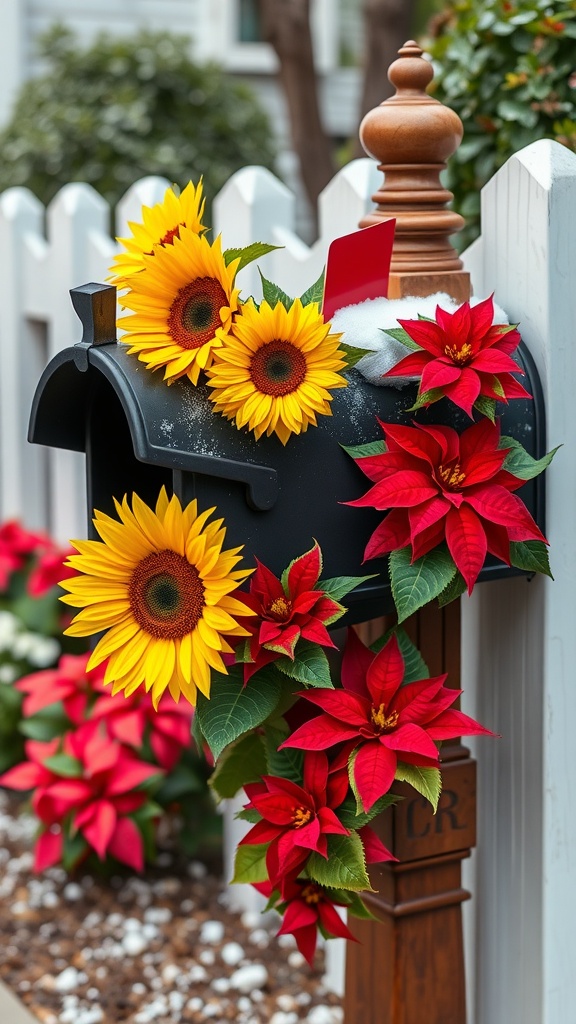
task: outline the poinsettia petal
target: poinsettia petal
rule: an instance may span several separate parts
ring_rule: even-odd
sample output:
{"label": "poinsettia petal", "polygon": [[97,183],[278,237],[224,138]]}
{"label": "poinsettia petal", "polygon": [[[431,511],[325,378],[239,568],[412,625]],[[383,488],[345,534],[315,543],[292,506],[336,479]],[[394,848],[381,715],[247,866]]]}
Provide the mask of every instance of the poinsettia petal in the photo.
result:
{"label": "poinsettia petal", "polygon": [[493,451],[484,451],[474,453],[462,463],[462,469],[465,474],[465,487],[473,486],[478,483],[482,483],[494,477],[501,469],[503,463],[507,455],[508,449],[496,449]]}
{"label": "poinsettia petal", "polygon": [[506,564],[510,566],[510,543],[509,534],[506,528],[484,520],[483,526],[487,541],[487,548],[490,553]]}
{"label": "poinsettia petal", "polygon": [[[515,377],[510,374],[501,374],[498,379],[501,386],[504,392],[506,399],[530,399],[533,397]],[[519,372],[517,367],[516,372]]]}
{"label": "poinsettia petal", "polygon": [[326,838],[321,834],[321,827],[319,819],[315,816],[306,824],[300,827],[294,829],[294,845],[302,848],[320,853],[322,856],[326,856],[327,848]]}
{"label": "poinsettia petal", "polygon": [[318,819],[320,823],[321,832],[328,834],[337,834],[350,835],[349,831],[340,821],[333,810],[325,806],[318,811]]}
{"label": "poinsettia petal", "polygon": [[410,528],[408,514],[405,509],[392,509],[374,531],[369,540],[364,553],[364,561],[381,556],[391,551],[407,546],[410,539]]}
{"label": "poinsettia petal", "polygon": [[331,902],[327,900],[321,900],[318,905],[318,911],[321,922],[325,930],[330,936],[343,938],[348,940],[358,942],[356,938],[344,922]]}
{"label": "poinsettia petal", "polygon": [[383,374],[383,377],[410,376],[420,376],[424,368],[433,356],[426,352],[411,352]]}
{"label": "poinsettia petal", "polygon": [[402,683],[404,676],[404,660],[399,647],[396,635],[394,633],[380,651],[374,657],[368,669],[366,677],[366,684],[373,703],[376,707],[383,705],[387,708]]}
{"label": "poinsettia petal", "polygon": [[443,541],[445,536],[445,518],[437,523],[419,533],[415,539],[412,548],[412,557],[411,561],[414,562],[425,555]]}
{"label": "poinsettia petal", "polygon": [[393,782],[397,766],[397,758],[394,752],[377,741],[364,743],[359,749],[354,762],[354,778],[364,811],[368,811],[381,796],[388,792]]}
{"label": "poinsettia petal", "polygon": [[426,726],[426,730],[432,739],[441,740],[462,736],[475,735],[488,735],[495,736],[496,734],[457,709],[451,709],[444,712]]}
{"label": "poinsettia petal", "polygon": [[451,362],[446,362],[440,359],[430,361],[424,369],[422,373],[420,388],[421,393],[438,388],[443,388],[450,384],[459,381],[463,372],[462,367]]}
{"label": "poinsettia petal", "polygon": [[335,648],[337,646],[332,639],[325,626],[320,622],[312,620],[302,627],[301,634],[303,638],[320,645]]}
{"label": "poinsettia petal", "polygon": [[268,843],[277,838],[279,834],[279,828],[265,821],[261,821],[254,824],[247,834],[239,841],[239,845],[258,845]]}
{"label": "poinsettia petal", "polygon": [[[404,724],[411,721],[416,722],[420,721],[422,715],[426,715],[430,707],[434,708],[434,702],[446,679],[446,674],[436,677],[407,683],[400,688],[390,706],[390,711],[397,711],[399,715],[399,723]],[[454,695],[452,700],[456,699],[457,691],[451,691]]]}
{"label": "poinsettia petal", "polygon": [[417,428],[435,441],[439,450],[439,454],[432,465],[436,466],[441,462],[448,462],[457,457],[459,453],[459,436],[454,428],[435,425],[422,424]]}
{"label": "poinsettia petal", "polygon": [[118,860],[140,873],[144,870],[144,847],[141,833],[134,821],[129,818],[121,818],[116,822],[116,827],[108,845],[108,852]]}
{"label": "poinsettia petal", "polygon": [[295,929],[291,932],[293,935],[298,949],[311,968],[313,968],[317,941],[317,925],[316,924]]}
{"label": "poinsettia petal", "polygon": [[446,343],[443,330],[435,322],[427,320],[414,320],[398,319],[398,323],[402,326],[411,339],[427,351],[436,356],[442,352]]}
{"label": "poinsettia petal", "polygon": [[432,466],[437,464],[439,456],[438,446],[434,438],[420,428],[388,423],[385,427],[386,441],[392,441],[406,453]]}
{"label": "poinsettia petal", "polygon": [[455,404],[462,409],[472,418],[473,416],[472,409],[474,404],[480,393],[481,385],[478,375],[471,367],[464,367],[461,372],[458,380],[453,383],[448,383],[444,388],[444,394]]}
{"label": "poinsettia petal", "polygon": [[465,472],[470,457],[477,452],[492,451],[497,449],[500,437],[500,428],[498,423],[493,423],[486,417],[482,417],[479,421],[468,428],[460,434],[459,445],[460,462]]}
{"label": "poinsettia petal", "polygon": [[32,789],[46,781],[46,777],[50,778],[50,774],[38,764],[28,762],[24,762],[9,769],[0,776],[0,785],[12,789],[25,791]]}
{"label": "poinsettia petal", "polygon": [[[305,699],[318,706],[325,712],[345,725],[360,728],[367,723],[370,713],[370,700],[363,696],[343,689],[314,688],[303,692],[300,696],[305,696]],[[375,657],[372,653],[372,662]]]}
{"label": "poinsettia petal", "polygon": [[358,830],[364,849],[367,864],[398,860],[394,856],[384,845],[374,830],[368,824]]}
{"label": "poinsettia petal", "polygon": [[315,542],[313,548],[293,561],[288,572],[288,590],[292,599],[301,593],[312,590],[318,581],[322,567],[321,554],[319,544]]}
{"label": "poinsettia petal", "polygon": [[284,591],[281,582],[265,565],[255,558],[256,564],[256,570],[251,578],[250,587],[251,594],[256,595],[261,599],[263,606],[269,606],[276,598],[285,597]]}
{"label": "poinsettia petal", "polygon": [[369,479],[375,482],[391,475],[401,469],[412,469],[417,470],[422,468],[422,460],[411,456],[396,445],[396,450],[386,452],[382,454],[354,459],[357,465]]}
{"label": "poinsettia petal", "polygon": [[326,789],[328,778],[328,759],[325,753],[321,751],[313,751],[307,753],[304,758],[303,775],[303,789],[312,796],[317,806],[319,806],[325,802]]}
{"label": "poinsettia petal", "polygon": [[374,658],[374,654],[361,640],[353,628],[348,628],[347,637],[343,655],[341,670],[341,681],[345,690],[364,698],[368,698],[368,691],[366,685],[366,676],[368,669]]}
{"label": "poinsettia petal", "polygon": [[415,506],[439,493],[439,488],[429,476],[422,472],[407,470],[398,472],[392,476],[378,482],[362,497],[343,504],[355,507],[373,507],[382,511],[390,508]]}
{"label": "poinsettia petal", "polygon": [[483,350],[475,357],[472,364],[475,370],[481,371],[497,375],[504,372],[511,373],[518,372],[522,372],[519,366],[511,356],[498,349],[492,347]]}
{"label": "poinsettia petal", "polygon": [[141,746],[143,738],[145,723],[145,716],[142,710],[138,709],[133,711],[129,711],[124,714],[115,715],[110,724],[115,738],[128,745],[137,748]]}
{"label": "poinsettia petal", "polygon": [[265,820],[275,826],[292,827],[293,823],[293,817],[295,808],[293,799],[287,795],[269,793],[254,798],[252,802],[253,806]]}
{"label": "poinsettia petal", "polygon": [[452,509],[446,519],[446,539],[449,551],[458,569],[466,581],[469,595],[471,593],[478,576],[483,566],[487,551],[487,541],[481,521],[471,508],[463,504],[459,510]]}
{"label": "poinsettia petal", "polygon": [[304,724],[294,731],[292,735],[280,745],[279,749],[290,747],[307,750],[324,750],[345,740],[354,739],[359,736],[358,727],[345,725],[340,721],[327,715],[321,715]]}
{"label": "poinsettia petal", "polygon": [[522,539],[536,539],[546,542],[545,538],[522,501],[503,487],[495,484],[482,488],[466,494],[466,500],[482,517],[503,526],[510,527],[523,533]]}
{"label": "poinsettia petal", "polygon": [[470,307],[470,324],[468,340],[475,346],[482,341],[491,328],[494,320],[494,311],[493,294],[484,300]]}
{"label": "poinsettia petal", "polygon": [[118,768],[118,774],[108,780],[107,787],[107,795],[112,796],[117,794],[121,794],[138,786],[152,777],[161,774],[160,770],[157,766],[126,760],[122,761]]}
{"label": "poinsettia petal", "polygon": [[182,747],[173,740],[159,732],[153,731],[150,735],[150,743],[155,759],[160,767],[167,771],[171,771],[175,766],[182,754]]}
{"label": "poinsettia petal", "polygon": [[316,923],[318,919],[316,905],[307,904],[303,899],[296,899],[289,903],[284,913],[281,927],[278,934],[287,934],[291,933],[296,929],[304,928],[312,924],[316,927]]}
{"label": "poinsettia petal", "polygon": [[438,751],[426,731],[415,723],[407,723],[387,734],[381,735],[380,740],[381,744],[400,754],[405,752],[438,760]]}
{"label": "poinsettia petal", "polygon": [[106,800],[99,800],[95,802],[92,820],[82,828],[82,833],[89,844],[94,849],[101,860],[105,859],[108,846],[114,832],[117,820],[117,813],[113,804]]}
{"label": "poinsettia petal", "polygon": [[36,842],[34,852],[34,872],[40,873],[60,862],[63,850],[63,834],[61,831],[55,832],[48,830],[40,834]]}
{"label": "poinsettia petal", "polygon": [[449,511],[451,507],[450,503],[443,497],[439,495],[408,511],[410,527],[410,539],[412,543],[418,534],[440,521]]}

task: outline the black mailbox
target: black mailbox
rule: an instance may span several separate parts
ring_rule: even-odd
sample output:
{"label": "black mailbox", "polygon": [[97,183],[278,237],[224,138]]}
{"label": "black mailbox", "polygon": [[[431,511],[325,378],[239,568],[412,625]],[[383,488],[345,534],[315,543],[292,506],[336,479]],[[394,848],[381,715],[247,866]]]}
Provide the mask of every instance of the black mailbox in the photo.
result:
{"label": "black mailbox", "polygon": [[[212,410],[205,385],[194,386],[185,378],[167,386],[159,373],[152,373],[115,340],[116,289],[94,283],[72,290],[72,301],[85,329],[81,342],[60,352],[43,372],[33,401],[29,441],[86,453],[88,506],[115,515],[112,498],[136,491],[142,499],[153,505],[163,484],[185,503],[197,497],[201,509],[215,506],[226,521],[228,547],[243,544],[246,564],[253,564],[254,554],[277,574],[295,557],[310,548],[315,537],[324,554],[324,576],[380,574],[347,596],[348,623],[363,621],[394,610],[385,558],[362,563],[366,542],[382,518],[382,513],[341,504],[366,492],[367,479],[340,445],[358,445],[382,436],[375,417],[387,422],[408,422],[406,410],[415,400],[416,384],[401,389],[371,386],[355,369],[349,373],[349,387],[334,392],[331,417],[319,416],[318,427],[291,437],[285,449],[275,436],[256,441],[249,431],[239,431]],[[533,400],[515,400],[502,408],[502,433],[516,438],[535,459],[545,454],[545,427],[543,397],[535,366],[523,344],[517,355]],[[444,399],[419,415],[419,420],[450,425],[461,431],[471,423],[466,415]],[[543,480],[539,476],[522,487],[521,497],[542,529],[544,506]],[[480,575],[480,581],[521,573],[489,557]]]}

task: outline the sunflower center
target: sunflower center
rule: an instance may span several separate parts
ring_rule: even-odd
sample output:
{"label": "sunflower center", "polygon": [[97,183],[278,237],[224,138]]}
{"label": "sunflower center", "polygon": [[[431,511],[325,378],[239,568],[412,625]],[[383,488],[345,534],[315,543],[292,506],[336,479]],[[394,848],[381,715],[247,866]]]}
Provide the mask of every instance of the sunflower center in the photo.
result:
{"label": "sunflower center", "polygon": [[303,826],[309,822],[312,816],[312,812],[310,809],[299,806],[294,811],[292,815],[293,827],[297,829]]}
{"label": "sunflower center", "polygon": [[204,587],[197,569],[174,550],[167,550],[152,553],[139,562],[132,574],[129,587],[129,599],[133,616],[140,627],[149,634],[160,639],[178,639],[193,631],[201,617],[204,606]]}
{"label": "sunflower center", "polygon": [[465,473],[461,471],[460,465],[458,461],[449,463],[447,466],[440,465],[438,468],[438,474],[445,488],[452,490],[456,490],[460,488],[466,477]]}
{"label": "sunflower center", "polygon": [[206,277],[196,279],[179,290],[171,306],[167,323],[168,331],[174,343],[187,350],[198,348],[214,338],[216,330],[221,326],[220,308],[228,305],[228,299],[219,281],[213,278]]}
{"label": "sunflower center", "polygon": [[452,346],[445,345],[444,353],[456,364],[461,365],[467,363],[472,353],[472,346],[466,342],[459,349],[456,345]]}
{"label": "sunflower center", "polygon": [[384,704],[380,704],[378,708],[372,706],[371,715],[372,721],[380,733],[392,731],[397,725],[399,718],[399,711],[394,711],[386,717]]}
{"label": "sunflower center", "polygon": [[290,342],[279,340],[274,340],[261,346],[255,353],[251,360],[250,375],[256,389],[261,393],[278,397],[292,393],[302,384],[306,377],[307,365],[305,356],[295,345]]}
{"label": "sunflower center", "polygon": [[283,597],[281,597],[274,600],[270,605],[268,609],[268,614],[278,621],[284,622],[290,618],[292,611],[292,602]]}

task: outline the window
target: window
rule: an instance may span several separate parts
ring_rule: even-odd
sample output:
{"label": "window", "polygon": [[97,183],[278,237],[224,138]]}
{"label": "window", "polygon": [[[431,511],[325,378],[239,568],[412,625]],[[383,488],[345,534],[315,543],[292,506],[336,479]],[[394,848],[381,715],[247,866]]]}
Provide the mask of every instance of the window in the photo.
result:
{"label": "window", "polygon": [[260,10],[260,5],[259,0],[239,0],[239,31],[238,38],[241,43],[253,43],[262,41]]}

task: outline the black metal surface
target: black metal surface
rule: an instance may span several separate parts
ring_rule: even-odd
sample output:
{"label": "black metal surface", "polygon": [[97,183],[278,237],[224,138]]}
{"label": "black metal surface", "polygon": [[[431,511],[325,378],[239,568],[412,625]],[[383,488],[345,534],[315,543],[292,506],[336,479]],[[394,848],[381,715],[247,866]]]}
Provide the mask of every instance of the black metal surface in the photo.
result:
{"label": "black metal surface", "polygon": [[[256,441],[252,433],[238,430],[222,416],[213,413],[206,385],[193,386],[184,378],[167,387],[160,371],[152,373],[121,345],[101,340],[111,336],[101,323],[98,344],[75,346],[57,355],[42,376],[33,402],[29,438],[33,442],[87,452],[89,507],[113,513],[112,498],[134,491],[152,504],[163,482],[186,502],[196,497],[201,508],[216,506],[227,526],[227,546],[243,544],[247,562],[252,565],[255,555],[277,573],[317,540],[325,556],[324,576],[382,574],[347,597],[351,622],[369,619],[393,608],[384,558],[361,564],[368,538],[383,516],[373,509],[351,508],[342,503],[362,495],[371,484],[340,445],[355,445],[383,437],[375,417],[390,422],[410,422],[405,410],[414,402],[416,387],[375,387],[351,370],[348,387],[334,392],[333,417],[319,416],[318,427],[291,437],[285,448],[275,436]],[[535,400],[515,400],[502,410],[502,433],[516,437],[535,459],[545,452],[543,400],[534,365],[523,346],[518,356],[526,375],[523,381]],[[419,421],[451,425],[460,431],[470,425],[469,418],[445,400],[418,414]],[[544,497],[542,477],[527,483],[518,493],[543,527]],[[479,579],[519,574],[489,558]],[[99,294],[92,289],[82,312],[89,317]]]}

